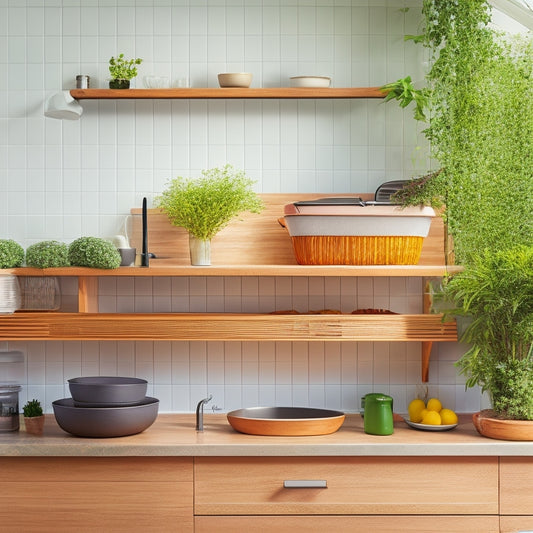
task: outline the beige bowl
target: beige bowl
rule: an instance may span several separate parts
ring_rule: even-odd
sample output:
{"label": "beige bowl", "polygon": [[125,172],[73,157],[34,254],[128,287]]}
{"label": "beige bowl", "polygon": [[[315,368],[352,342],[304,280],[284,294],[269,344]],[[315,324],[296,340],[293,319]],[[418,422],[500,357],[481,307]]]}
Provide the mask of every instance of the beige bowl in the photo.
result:
{"label": "beige bowl", "polygon": [[317,76],[298,76],[290,78],[290,87],[297,88],[326,88],[330,86],[331,80],[329,77]]}
{"label": "beige bowl", "polygon": [[252,73],[222,73],[218,75],[218,79],[220,87],[228,88],[230,87],[247,88],[250,86],[252,79]]}

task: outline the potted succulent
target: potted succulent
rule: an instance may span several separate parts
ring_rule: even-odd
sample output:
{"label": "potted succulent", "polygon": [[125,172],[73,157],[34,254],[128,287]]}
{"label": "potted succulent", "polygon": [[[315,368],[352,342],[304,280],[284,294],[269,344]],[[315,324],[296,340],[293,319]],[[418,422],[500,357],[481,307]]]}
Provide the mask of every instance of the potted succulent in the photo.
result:
{"label": "potted succulent", "polygon": [[39,401],[34,399],[29,401],[23,406],[23,410],[26,432],[32,434],[37,435],[41,435],[43,431],[45,419],[41,405]]}
{"label": "potted succulent", "polygon": [[77,266],[93,268],[108,269],[118,268],[121,262],[121,258],[120,254],[113,244],[105,239],[94,237],[82,237],[72,242],[69,246],[68,253],[68,258],[72,266]]}
{"label": "potted succulent", "polygon": [[155,205],[161,208],[167,215],[172,225],[183,227],[189,232],[189,237],[191,264],[196,265],[210,265],[210,240],[234,218],[242,212],[247,211],[258,213],[263,209],[263,203],[251,188],[254,182],[247,177],[244,172],[236,170],[230,165],[202,171],[202,177],[195,179],[186,179],[179,177],[171,180],[168,187],[160,196],[155,199]]}
{"label": "potted succulent", "polygon": [[134,59],[125,59],[123,52],[116,57],[111,57],[109,61],[109,71],[112,77],[109,83],[109,89],[128,89],[130,86],[130,80],[137,76],[137,65],[142,64],[142,59],[138,58]]}

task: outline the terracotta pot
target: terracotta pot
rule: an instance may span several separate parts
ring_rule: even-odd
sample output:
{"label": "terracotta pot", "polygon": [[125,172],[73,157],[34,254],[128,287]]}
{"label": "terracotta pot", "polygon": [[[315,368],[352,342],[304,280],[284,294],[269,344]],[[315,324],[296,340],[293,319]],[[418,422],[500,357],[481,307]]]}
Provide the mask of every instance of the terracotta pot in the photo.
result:
{"label": "terracotta pot", "polygon": [[533,441],[533,421],[500,419],[495,417],[493,410],[485,410],[473,414],[473,423],[477,431],[483,436],[495,439],[518,441]]}
{"label": "terracotta pot", "polygon": [[43,416],[31,417],[24,417],[25,425],[26,432],[30,434],[37,435],[42,435],[44,426],[45,418],[44,414]]}

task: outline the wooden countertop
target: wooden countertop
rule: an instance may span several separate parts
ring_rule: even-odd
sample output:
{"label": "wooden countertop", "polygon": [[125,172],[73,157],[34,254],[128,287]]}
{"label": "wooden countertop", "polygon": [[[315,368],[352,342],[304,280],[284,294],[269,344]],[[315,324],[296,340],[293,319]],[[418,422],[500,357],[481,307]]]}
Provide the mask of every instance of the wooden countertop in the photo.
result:
{"label": "wooden countertop", "polygon": [[460,415],[460,425],[451,431],[439,432],[427,432],[410,429],[404,422],[395,422],[395,434],[388,436],[372,436],[364,433],[362,418],[358,415],[347,415],[345,422],[338,432],[329,435],[308,437],[269,437],[245,435],[235,432],[228,423],[225,414],[206,414],[204,416],[204,433],[198,433],[195,429],[195,418],[193,414],[160,414],[154,424],[141,434],[120,438],[98,439],[79,438],[69,435],[59,428],[53,415],[46,415],[46,422],[43,436],[32,436],[25,432],[22,417],[20,432],[0,433],[0,456],[416,456],[420,455],[441,456],[533,456],[533,442],[514,442],[489,439],[479,436],[472,423],[470,415]]}

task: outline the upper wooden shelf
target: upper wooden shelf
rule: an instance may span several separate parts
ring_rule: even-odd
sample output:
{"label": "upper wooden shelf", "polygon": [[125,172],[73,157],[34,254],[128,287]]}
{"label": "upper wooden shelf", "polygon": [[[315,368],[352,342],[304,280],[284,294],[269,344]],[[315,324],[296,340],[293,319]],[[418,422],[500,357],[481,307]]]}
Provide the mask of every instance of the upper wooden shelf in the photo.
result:
{"label": "upper wooden shelf", "polygon": [[88,99],[322,99],[384,98],[386,93],[378,87],[352,88],[285,88],[183,88],[161,89],[127,89],[123,90],[109,89],[74,89],[69,92],[76,100]]}

